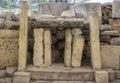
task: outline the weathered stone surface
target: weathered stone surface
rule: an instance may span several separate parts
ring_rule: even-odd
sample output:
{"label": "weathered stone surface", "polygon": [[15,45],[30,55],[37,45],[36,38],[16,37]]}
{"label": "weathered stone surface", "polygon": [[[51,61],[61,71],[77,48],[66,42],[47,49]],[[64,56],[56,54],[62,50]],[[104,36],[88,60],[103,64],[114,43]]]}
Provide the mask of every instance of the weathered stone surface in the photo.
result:
{"label": "weathered stone surface", "polygon": [[71,59],[72,55],[71,57],[72,53],[72,31],[69,29],[66,30],[65,39],[65,46],[64,59],[65,66],[70,67],[71,65]]}
{"label": "weathered stone surface", "polygon": [[70,17],[75,17],[75,13],[73,9],[69,9],[71,10],[67,10],[63,12],[62,12],[61,16]]}
{"label": "weathered stone surface", "polygon": [[95,74],[95,79],[97,83],[108,83],[108,73],[105,71],[96,71]]}
{"label": "weathered stone surface", "polygon": [[115,73],[115,79],[120,79],[120,71],[118,70],[116,70]]}
{"label": "weathered stone surface", "polygon": [[24,71],[26,66],[27,59],[28,47],[28,5],[27,1],[22,1],[21,3],[21,7],[20,22],[20,27],[19,42],[19,52],[18,67],[19,72],[20,71]]}
{"label": "weathered stone surface", "polygon": [[84,20],[80,18],[56,18],[52,19],[46,18],[48,19],[36,19],[35,26],[37,28],[41,27],[44,28],[83,28],[83,22]]}
{"label": "weathered stone surface", "polygon": [[29,71],[31,75],[31,79],[34,80],[40,80],[51,81],[49,80],[56,81],[64,81],[62,80],[66,81],[70,80],[70,68],[66,67],[64,67],[63,63],[61,66],[60,63],[58,67],[58,64],[55,65],[53,65],[47,68],[40,68],[30,67],[27,69],[28,73]]}
{"label": "weathered stone surface", "polygon": [[111,38],[110,43],[112,45],[120,45],[120,37],[115,37],[117,38]]}
{"label": "weathered stone surface", "polygon": [[110,36],[100,36],[100,42],[104,43],[108,43],[109,45],[111,38]]}
{"label": "weathered stone surface", "polygon": [[59,3],[53,2],[51,3],[45,3],[39,4],[39,15],[43,15],[46,14],[56,16],[61,16],[62,12],[68,10],[69,8],[69,6],[73,5],[70,3]]}
{"label": "weathered stone surface", "polygon": [[13,74],[17,71],[17,67],[7,67],[6,70],[7,76],[13,76]]}
{"label": "weathered stone surface", "polygon": [[73,34],[73,39],[72,43],[73,41],[72,50],[72,58],[71,61],[72,59],[71,64],[73,67],[80,67],[81,66],[82,56],[84,44],[84,38],[79,31],[81,31],[81,29],[75,29],[74,31],[74,28],[72,32]]}
{"label": "weathered stone surface", "polygon": [[87,83],[96,83],[93,81],[86,81],[88,82],[84,82]]}
{"label": "weathered stone surface", "polygon": [[1,69],[2,67],[11,66],[16,66],[18,62],[18,39],[10,39],[6,38],[8,39],[0,39],[0,65]]}
{"label": "weathered stone surface", "polygon": [[86,83],[83,81],[54,81],[51,83]]}
{"label": "weathered stone surface", "polygon": [[45,29],[44,32],[44,63],[46,66],[50,66],[52,63],[52,52],[51,47],[52,43],[51,36],[51,31],[49,29]]}
{"label": "weathered stone surface", "polygon": [[75,68],[71,69],[71,80],[73,81],[77,80],[78,81],[94,81],[95,79],[95,75],[94,71],[90,68],[84,67],[86,68]]}
{"label": "weathered stone surface", "polygon": [[19,36],[19,31],[15,30],[0,30],[0,38],[18,38]]}
{"label": "weathered stone surface", "polygon": [[90,14],[97,13],[100,18],[101,18],[102,14],[101,16],[102,12],[101,14],[101,4],[99,3],[83,3],[81,4],[81,3],[74,6],[73,7],[75,12],[77,16],[78,17],[82,17],[87,18]]}
{"label": "weathered stone surface", "polygon": [[120,46],[113,46],[107,45],[105,46],[101,46],[101,54],[102,64],[104,68],[108,68],[119,69],[119,62],[120,50],[119,52]]}
{"label": "weathered stone surface", "polygon": [[119,22],[120,24],[120,19],[110,19],[109,22],[110,25],[113,31],[114,29],[115,31],[120,30],[120,26]]}
{"label": "weathered stone surface", "polygon": [[6,76],[6,70],[0,70],[0,78],[5,78]]}
{"label": "weathered stone surface", "polygon": [[109,83],[120,83],[120,80],[116,80],[112,82]]}
{"label": "weathered stone surface", "polygon": [[120,18],[120,1],[118,0],[113,0],[113,6],[112,11],[113,9],[112,13],[112,17],[116,18]]}
{"label": "weathered stone surface", "polygon": [[34,29],[34,42],[35,40],[34,47],[34,51],[33,62],[35,66],[41,66],[43,63],[43,53],[44,47],[43,49],[43,44],[44,36],[43,38],[44,30],[45,29],[41,28],[39,29]]}
{"label": "weathered stone surface", "polygon": [[112,69],[104,69],[104,71],[108,72],[109,80],[110,81],[114,81],[115,79],[115,71]]}
{"label": "weathered stone surface", "polygon": [[7,77],[6,79],[5,77],[5,82],[8,83],[13,83],[13,78],[11,78]]}
{"label": "weathered stone surface", "polygon": [[26,72],[16,72],[14,75],[13,79],[13,83],[30,83],[30,74]]}
{"label": "weathered stone surface", "polygon": [[102,66],[101,61],[100,49],[100,45],[99,32],[100,24],[99,19],[97,15],[94,14],[89,17],[90,27],[90,42],[91,56],[91,60],[93,69],[101,69]]}
{"label": "weathered stone surface", "polygon": [[105,25],[101,25],[100,30],[101,31],[105,31],[112,30],[110,25],[104,24]]}
{"label": "weathered stone surface", "polygon": [[73,28],[75,29],[72,29],[72,35],[76,36],[77,35],[81,35],[82,33],[81,29],[77,28]]}
{"label": "weathered stone surface", "polygon": [[42,81],[32,81],[29,83],[54,83],[51,81],[44,81],[40,80]]}
{"label": "weathered stone surface", "polygon": [[100,35],[105,36],[111,36],[115,37],[118,36],[116,37],[120,36],[120,35],[119,31],[104,31],[100,33]]}
{"label": "weathered stone surface", "polygon": [[4,78],[0,78],[0,83],[6,83],[5,79]]}

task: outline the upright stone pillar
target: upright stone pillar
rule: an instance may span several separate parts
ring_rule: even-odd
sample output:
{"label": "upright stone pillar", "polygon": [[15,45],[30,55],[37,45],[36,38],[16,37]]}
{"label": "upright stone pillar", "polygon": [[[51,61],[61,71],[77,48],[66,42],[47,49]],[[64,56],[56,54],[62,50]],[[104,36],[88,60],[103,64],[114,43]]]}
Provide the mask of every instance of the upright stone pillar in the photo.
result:
{"label": "upright stone pillar", "polygon": [[28,46],[28,42],[27,44],[28,40],[28,14],[27,16],[28,12],[28,6],[27,1],[22,1],[21,8],[20,22],[20,27],[19,40],[19,54],[18,67],[19,72],[20,71],[24,71],[25,69],[27,57],[27,52],[28,48],[27,50]]}
{"label": "upright stone pillar", "polygon": [[64,59],[65,66],[70,67],[71,65],[71,55],[72,47],[71,49],[72,45],[72,33],[70,29],[67,29],[65,35],[65,46]]}
{"label": "upright stone pillar", "polygon": [[90,15],[89,24],[90,22],[90,41],[91,55],[93,69],[101,69],[101,60],[100,49],[100,45],[99,32],[100,25],[98,16],[94,14],[95,15]]}
{"label": "upright stone pillar", "polygon": [[33,63],[35,66],[41,66],[43,63],[43,37],[44,29],[42,28],[38,29],[34,29],[34,42],[35,40],[34,46],[34,50]]}
{"label": "upright stone pillar", "polygon": [[49,29],[45,29],[44,34],[44,64],[47,66],[51,66],[52,62],[52,58],[51,47],[52,42],[51,37],[51,31]]}
{"label": "upright stone pillar", "polygon": [[79,29],[76,28],[72,30],[73,38],[72,52],[72,60],[71,65],[74,67],[80,67],[81,65],[82,55],[84,43],[84,37],[82,35],[81,29],[77,28]]}

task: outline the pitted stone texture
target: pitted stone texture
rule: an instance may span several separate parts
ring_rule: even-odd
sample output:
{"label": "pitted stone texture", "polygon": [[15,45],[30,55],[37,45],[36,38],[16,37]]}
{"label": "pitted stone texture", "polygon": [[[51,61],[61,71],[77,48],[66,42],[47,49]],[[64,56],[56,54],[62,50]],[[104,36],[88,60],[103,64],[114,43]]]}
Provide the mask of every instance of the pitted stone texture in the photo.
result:
{"label": "pitted stone texture", "polygon": [[16,66],[18,62],[18,47],[19,49],[18,44],[18,39],[17,38],[15,39],[10,39],[6,38],[8,39],[0,39],[0,67],[3,68],[1,67],[12,66]]}
{"label": "pitted stone texture", "polygon": [[119,63],[120,51],[120,46],[113,46],[107,45],[105,46],[101,46],[101,56],[102,64],[104,68],[108,68],[119,69],[119,65],[120,67]]}

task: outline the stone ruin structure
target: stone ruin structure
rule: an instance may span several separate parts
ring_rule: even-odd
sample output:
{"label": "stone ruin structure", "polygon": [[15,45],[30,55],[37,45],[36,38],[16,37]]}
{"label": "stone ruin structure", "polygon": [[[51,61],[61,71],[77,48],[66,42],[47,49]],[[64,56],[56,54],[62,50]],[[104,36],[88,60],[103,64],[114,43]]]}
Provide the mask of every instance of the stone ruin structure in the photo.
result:
{"label": "stone ruin structure", "polygon": [[43,3],[39,5],[39,17],[28,16],[28,6],[26,1],[22,2],[21,10],[21,14],[20,16],[10,12],[6,14],[0,15],[0,83],[120,83],[120,43],[120,27],[119,23],[120,19],[120,0],[114,0],[114,3],[99,4],[101,3],[82,3],[78,4],[60,3]]}

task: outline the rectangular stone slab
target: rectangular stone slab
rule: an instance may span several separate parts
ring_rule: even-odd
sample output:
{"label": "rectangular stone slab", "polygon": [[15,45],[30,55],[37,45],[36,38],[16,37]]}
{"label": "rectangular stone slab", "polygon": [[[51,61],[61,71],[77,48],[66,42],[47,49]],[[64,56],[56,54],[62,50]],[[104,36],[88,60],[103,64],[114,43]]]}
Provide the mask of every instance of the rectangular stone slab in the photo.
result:
{"label": "rectangular stone slab", "polygon": [[46,67],[51,66],[52,62],[52,52],[51,47],[52,43],[51,36],[51,31],[49,29],[45,29],[44,32],[44,63]]}
{"label": "rectangular stone slab", "polygon": [[71,65],[71,57],[72,51],[71,53],[72,49],[72,31],[69,29],[67,29],[65,35],[65,46],[64,59],[65,66],[70,67]]}
{"label": "rectangular stone slab", "polygon": [[119,69],[119,64],[120,50],[120,46],[114,46],[116,45],[109,46],[111,45],[107,45],[105,46],[101,46],[101,56],[102,64],[104,68],[108,68]]}
{"label": "rectangular stone slab", "polygon": [[66,18],[68,19],[60,18],[56,18],[52,19],[46,18],[48,19],[36,19],[35,28],[41,27],[44,28],[49,28],[47,27],[52,28],[75,28],[73,27],[78,28],[82,28],[83,26],[84,20],[83,19],[69,18],[70,19]]}
{"label": "rectangular stone slab", "polygon": [[33,63],[35,66],[41,66],[43,63],[43,49],[44,51],[43,46],[43,41],[44,35],[43,37],[44,31],[44,29],[42,28],[38,29],[34,29],[34,42],[35,40],[34,46],[34,50]]}
{"label": "rectangular stone slab", "polygon": [[100,49],[100,45],[99,32],[100,25],[99,18],[97,15],[92,15],[89,17],[90,27],[90,43],[91,53],[91,57],[93,69],[98,70],[96,69],[101,69],[102,65],[101,64],[101,60]]}

